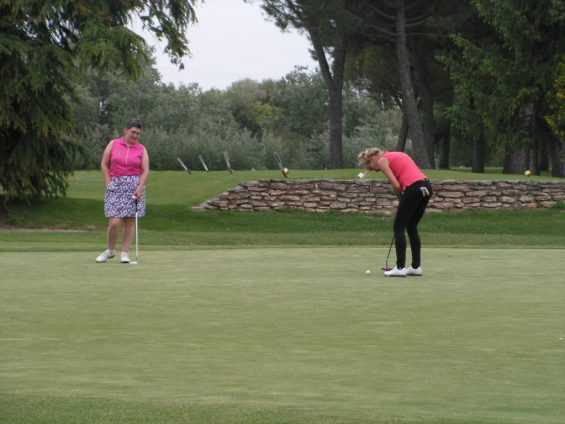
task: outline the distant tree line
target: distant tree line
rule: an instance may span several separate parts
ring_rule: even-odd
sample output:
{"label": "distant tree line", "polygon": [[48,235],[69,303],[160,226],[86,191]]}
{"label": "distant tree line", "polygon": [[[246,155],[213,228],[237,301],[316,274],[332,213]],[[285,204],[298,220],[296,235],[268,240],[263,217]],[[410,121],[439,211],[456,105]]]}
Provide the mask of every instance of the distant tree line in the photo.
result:
{"label": "distant tree line", "polygon": [[146,122],[143,140],[150,151],[153,169],[178,169],[177,156],[196,169],[200,154],[212,169],[223,167],[223,151],[229,152],[233,168],[275,168],[274,152],[278,152],[290,168],[355,167],[355,152],[371,144],[390,150],[409,150],[422,168],[469,166],[476,172],[484,172],[486,165],[501,165],[505,173],[550,171],[555,176],[565,177],[565,0],[260,0],[264,10],[280,28],[294,27],[307,35],[320,68],[312,73],[299,68],[277,81],[237,81],[227,89],[203,91],[198,85],[175,86],[162,84],[144,40],[128,29],[128,22],[136,16],[146,28],[167,41],[167,50],[177,64],[188,50],[184,32],[196,16],[195,2],[184,0],[150,0],[118,4],[102,3],[94,7],[86,0],[64,3],[48,0],[41,2],[13,1],[0,7],[0,184],[5,199],[63,195],[67,190],[67,176],[75,169],[97,167],[105,143],[122,132],[125,121],[136,116]]}
{"label": "distant tree line", "polygon": [[518,173],[530,168],[534,173],[551,168],[554,176],[565,177],[565,146],[563,138],[563,86],[565,55],[565,0],[306,0],[262,0],[262,7],[281,28],[293,27],[306,33],[309,37],[330,97],[330,166],[342,167],[342,98],[344,82],[349,80],[385,104],[393,102],[403,113],[402,130],[397,149],[402,150],[409,134],[417,163],[424,168],[449,167],[453,149],[467,153],[466,163],[476,172],[484,172],[485,165],[499,154],[503,159],[504,173]]}
{"label": "distant tree line", "polygon": [[[225,90],[203,90],[196,84],[177,87],[162,83],[153,65],[147,66],[142,77],[134,83],[115,76],[88,71],[85,85],[81,86],[79,105],[75,114],[76,142],[90,153],[90,160],[76,163],[77,167],[88,168],[97,166],[103,150],[109,140],[122,134],[124,123],[133,116],[143,119],[145,126],[141,140],[149,150],[152,170],[179,169],[178,157],[192,169],[203,169],[198,156],[203,158],[210,169],[226,169],[223,152],[228,152],[233,169],[273,169],[277,167],[275,152],[282,158],[286,166],[293,168],[320,169],[327,167],[329,162],[328,96],[321,75],[298,68],[279,80],[267,80],[260,82],[245,80],[235,82]],[[344,167],[357,167],[356,152],[371,145],[379,145],[391,150],[395,148],[400,121],[400,112],[395,108],[385,108],[374,99],[348,85],[344,90],[343,136],[346,141],[344,145]]]}

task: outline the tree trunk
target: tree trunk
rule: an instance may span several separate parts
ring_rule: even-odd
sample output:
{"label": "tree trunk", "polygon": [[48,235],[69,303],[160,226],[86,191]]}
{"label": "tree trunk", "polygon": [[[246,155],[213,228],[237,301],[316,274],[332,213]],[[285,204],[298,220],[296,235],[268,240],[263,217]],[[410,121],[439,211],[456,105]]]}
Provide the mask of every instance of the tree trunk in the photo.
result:
{"label": "tree trunk", "polygon": [[421,57],[417,51],[413,50],[414,76],[417,83],[419,97],[420,97],[422,113],[422,127],[425,145],[431,167],[435,169],[435,157],[434,153],[435,145],[435,133],[434,102],[429,85],[430,77],[429,72],[425,58]]}
{"label": "tree trunk", "polygon": [[528,167],[532,174],[536,175],[540,175],[539,164],[539,148],[540,144],[539,140],[535,140],[535,146],[531,148],[529,148],[527,153],[528,161],[529,166]]}
{"label": "tree trunk", "polygon": [[403,111],[402,115],[402,119],[400,128],[396,147],[396,151],[404,152],[406,147],[407,138],[409,129],[407,117],[405,112]]}
{"label": "tree trunk", "polygon": [[423,119],[423,129],[425,146],[430,164],[430,168],[435,168],[434,145],[434,141],[435,125],[433,111],[433,100],[427,88],[424,88],[421,92]]}
{"label": "tree trunk", "polygon": [[540,145],[539,160],[539,170],[542,171],[549,171],[550,167],[550,153],[548,147],[549,144],[547,138],[546,138],[541,141]]}
{"label": "tree trunk", "polygon": [[527,160],[526,147],[518,148],[507,144],[505,147],[504,163],[503,170],[503,174],[522,174],[527,168],[528,164]]}
{"label": "tree trunk", "polygon": [[440,156],[439,161],[439,169],[449,169],[450,165],[450,133],[451,125],[450,121],[445,121],[441,126],[439,131],[436,134],[434,142],[439,141],[441,148]]}
{"label": "tree trunk", "polygon": [[473,148],[472,169],[473,173],[485,173],[486,151],[486,144],[484,132],[484,128],[481,124],[478,134],[478,138],[474,140]]}
{"label": "tree trunk", "polygon": [[342,136],[343,130],[342,125],[342,106],[343,98],[342,91],[343,83],[338,87],[334,87],[330,94],[330,167],[337,169],[343,167],[343,155]]}
{"label": "tree trunk", "polygon": [[541,113],[537,113],[535,119],[535,134],[537,153],[537,170],[539,174],[542,171],[548,171],[550,168],[550,154],[549,147],[552,143],[553,132],[548,125],[544,115]]}
{"label": "tree trunk", "polygon": [[536,121],[536,136],[541,139],[540,170],[546,170],[544,160],[547,160],[551,162],[551,176],[556,177],[565,178],[565,140],[558,137],[554,131],[548,124],[543,115],[538,115]]}
{"label": "tree trunk", "polygon": [[551,175],[554,177],[558,177],[565,178],[565,142],[559,139],[554,137],[553,141],[551,145]]}
{"label": "tree trunk", "polygon": [[397,58],[399,66],[399,74],[404,110],[406,111],[411,137],[414,154],[414,161],[422,168],[427,169],[431,168],[431,164],[425,144],[422,126],[418,113],[415,95],[412,80],[408,54],[406,33],[405,10],[404,0],[397,0],[396,29],[396,42]]}
{"label": "tree trunk", "polygon": [[308,30],[320,68],[323,77],[329,92],[330,104],[330,138],[329,142],[330,158],[330,168],[343,168],[342,138],[343,94],[344,74],[346,54],[345,41],[343,33],[339,38],[337,45],[333,50],[333,58],[332,69],[331,71],[323,47],[321,40],[316,28],[308,28]]}

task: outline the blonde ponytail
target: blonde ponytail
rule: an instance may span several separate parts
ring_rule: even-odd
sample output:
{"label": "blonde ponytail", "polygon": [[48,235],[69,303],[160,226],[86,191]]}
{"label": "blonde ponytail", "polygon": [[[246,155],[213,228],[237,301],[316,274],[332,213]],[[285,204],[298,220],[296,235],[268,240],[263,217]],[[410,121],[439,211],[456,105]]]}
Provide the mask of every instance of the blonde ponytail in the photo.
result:
{"label": "blonde ponytail", "polygon": [[376,156],[382,152],[379,148],[373,147],[374,148],[369,148],[362,151],[358,154],[358,158],[359,162],[364,168],[368,168],[370,162],[370,158]]}

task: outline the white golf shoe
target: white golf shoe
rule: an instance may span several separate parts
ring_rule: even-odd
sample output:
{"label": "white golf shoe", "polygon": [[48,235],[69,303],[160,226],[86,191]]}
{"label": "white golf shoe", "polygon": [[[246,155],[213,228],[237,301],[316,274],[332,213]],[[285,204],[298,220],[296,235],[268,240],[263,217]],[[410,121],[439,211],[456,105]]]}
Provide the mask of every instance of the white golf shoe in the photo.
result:
{"label": "white golf shoe", "polygon": [[107,249],[99,255],[96,259],[96,262],[99,263],[105,263],[107,260],[112,258],[115,257],[115,252],[116,251]]}
{"label": "white golf shoe", "polygon": [[406,268],[406,275],[409,276],[422,276],[423,274],[422,268],[421,267],[413,268],[412,266],[408,266],[410,267]]}
{"label": "white golf shoe", "polygon": [[396,267],[393,268],[393,269],[386,271],[384,271],[384,275],[387,277],[406,277],[407,273],[407,269],[405,268],[399,269]]}
{"label": "white golf shoe", "polygon": [[128,254],[128,252],[122,252],[121,254],[120,261],[121,263],[125,263],[126,264],[130,262]]}

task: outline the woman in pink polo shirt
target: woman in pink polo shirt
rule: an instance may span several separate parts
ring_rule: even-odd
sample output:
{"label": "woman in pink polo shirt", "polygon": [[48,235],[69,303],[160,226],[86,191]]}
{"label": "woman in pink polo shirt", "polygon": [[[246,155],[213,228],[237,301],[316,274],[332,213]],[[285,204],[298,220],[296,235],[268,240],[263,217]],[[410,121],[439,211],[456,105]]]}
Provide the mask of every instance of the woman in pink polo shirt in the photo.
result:
{"label": "woman in pink polo shirt", "polygon": [[[418,167],[411,157],[402,152],[383,152],[377,148],[371,148],[359,153],[358,157],[367,170],[382,171],[390,183],[399,201],[393,226],[396,252],[396,267],[390,270],[385,270],[384,276],[423,276],[421,265],[421,243],[417,226],[423,216],[429,200],[433,193],[431,184],[424,173]],[[406,243],[405,230],[408,235],[412,254],[411,266],[406,268]]]}
{"label": "woman in pink polo shirt", "polygon": [[105,205],[105,215],[109,220],[107,236],[107,249],[97,257],[96,262],[103,263],[115,256],[115,249],[121,226],[125,226],[120,259],[121,263],[129,263],[128,253],[135,233],[135,216],[137,207],[138,218],[145,215],[145,186],[149,172],[149,161],[148,154],[145,148],[140,142],[140,138],[143,124],[140,120],[130,120],[126,126],[124,137],[110,141],[104,151],[101,163],[101,169],[106,182]]}

